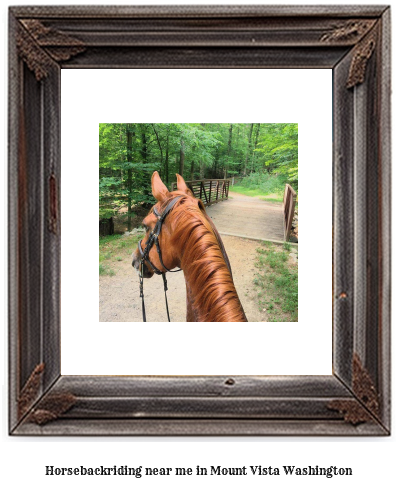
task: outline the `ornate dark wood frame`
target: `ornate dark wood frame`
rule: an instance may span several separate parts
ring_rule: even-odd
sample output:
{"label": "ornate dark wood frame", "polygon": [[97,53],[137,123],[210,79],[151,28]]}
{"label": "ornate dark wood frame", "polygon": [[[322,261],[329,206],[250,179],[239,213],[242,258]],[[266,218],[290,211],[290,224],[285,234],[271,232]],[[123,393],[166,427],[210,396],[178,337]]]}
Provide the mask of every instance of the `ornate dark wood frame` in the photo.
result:
{"label": "ornate dark wood frame", "polygon": [[[333,6],[129,7],[11,7],[9,13],[9,337],[10,344],[9,429],[15,435],[388,435],[390,426],[390,8],[382,6]],[[334,84],[333,189],[334,238],[333,243],[333,364],[331,376],[273,377],[269,376],[153,377],[132,376],[116,377],[64,376],[60,375],[60,94],[60,69],[109,68],[332,68]],[[330,322],[328,312],[320,324]]]}

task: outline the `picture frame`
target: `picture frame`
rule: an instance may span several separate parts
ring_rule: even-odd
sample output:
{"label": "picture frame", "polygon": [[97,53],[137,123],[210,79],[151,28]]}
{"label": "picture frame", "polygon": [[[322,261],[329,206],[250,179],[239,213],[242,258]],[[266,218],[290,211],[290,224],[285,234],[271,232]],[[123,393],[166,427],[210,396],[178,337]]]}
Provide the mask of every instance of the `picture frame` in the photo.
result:
{"label": "picture frame", "polygon": [[[390,8],[386,6],[265,6],[119,6],[9,7],[9,434],[16,435],[329,435],[355,436],[390,435],[390,269],[391,265],[390,204]],[[332,322],[333,339],[332,372],[330,376],[242,376],[238,375],[174,377],[117,376],[63,376],[60,372],[60,260],[61,248],[60,69],[96,68],[248,68],[327,68],[333,72],[333,257],[332,320],[329,311],[319,323]]]}

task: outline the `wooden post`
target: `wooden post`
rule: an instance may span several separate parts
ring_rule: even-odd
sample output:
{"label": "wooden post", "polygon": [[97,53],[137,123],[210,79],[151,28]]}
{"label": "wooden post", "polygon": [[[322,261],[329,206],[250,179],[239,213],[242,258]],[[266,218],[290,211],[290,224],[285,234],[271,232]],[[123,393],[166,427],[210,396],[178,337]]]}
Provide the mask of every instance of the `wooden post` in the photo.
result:
{"label": "wooden post", "polygon": [[292,187],[287,183],[285,189],[283,206],[285,235],[285,241],[289,240],[291,229],[295,211],[296,198],[296,194]]}
{"label": "wooden post", "polygon": [[[204,184],[204,181],[201,181],[201,195],[202,197],[202,190],[203,190],[205,201],[206,199],[206,203],[208,203],[209,202],[206,191]],[[201,199],[203,198],[199,198]]]}

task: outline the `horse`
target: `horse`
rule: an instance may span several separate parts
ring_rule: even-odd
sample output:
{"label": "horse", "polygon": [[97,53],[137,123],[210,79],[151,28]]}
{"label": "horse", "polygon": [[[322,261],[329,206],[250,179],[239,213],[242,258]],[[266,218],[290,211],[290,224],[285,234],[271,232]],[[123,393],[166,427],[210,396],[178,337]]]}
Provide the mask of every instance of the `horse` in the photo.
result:
{"label": "horse", "polygon": [[[132,266],[145,278],[151,278],[155,272],[164,273],[177,267],[183,271],[186,284],[187,311],[186,316],[187,322],[248,322],[234,284],[230,264],[221,239],[201,200],[196,199],[181,175],[177,174],[177,190],[170,193],[157,172],[154,172],[151,179],[152,193],[157,202],[142,222],[146,232],[132,256]],[[156,234],[157,247],[152,247],[152,240]],[[157,227],[158,219],[163,222]],[[143,251],[146,247],[151,249],[145,251],[143,256]],[[165,214],[164,218],[159,218]],[[148,247],[149,239],[151,243]]]}

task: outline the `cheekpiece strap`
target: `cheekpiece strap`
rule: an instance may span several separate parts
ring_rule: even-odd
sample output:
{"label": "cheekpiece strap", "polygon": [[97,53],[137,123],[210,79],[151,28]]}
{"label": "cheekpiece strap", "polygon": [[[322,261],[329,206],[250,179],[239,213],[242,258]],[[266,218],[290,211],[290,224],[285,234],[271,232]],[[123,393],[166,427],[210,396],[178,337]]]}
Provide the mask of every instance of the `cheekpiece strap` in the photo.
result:
{"label": "cheekpiece strap", "polygon": [[168,204],[161,215],[154,205],[153,212],[158,219],[153,231],[150,234],[144,250],[143,250],[141,245],[141,241],[139,241],[139,250],[142,257],[142,261],[146,261],[149,263],[156,274],[162,274],[162,271],[158,270],[152,263],[149,258],[149,253],[154,243],[156,244],[157,251],[161,264],[165,271],[172,272],[178,272],[182,269],[170,270],[165,266],[163,262],[159,244],[158,239],[164,221],[166,217],[172,209],[177,202],[185,196],[183,194],[172,199]]}
{"label": "cheekpiece strap", "polygon": [[[167,297],[166,293],[167,291],[167,282],[165,272],[177,272],[182,270],[179,269],[172,271],[165,266],[163,262],[158,237],[161,231],[162,225],[165,219],[168,214],[179,200],[185,196],[183,194],[172,199],[168,204],[162,214],[160,214],[154,205],[153,212],[158,219],[153,231],[150,234],[144,250],[142,249],[141,240],[138,242],[138,246],[141,257],[141,268],[142,269],[144,261],[147,261],[151,266],[154,272],[159,275],[161,274],[163,278],[166,308],[167,312],[168,320],[170,323],[170,318]],[[158,270],[152,263],[149,258],[149,253],[154,243],[155,243],[160,262],[165,271]],[[143,273],[140,269],[140,296],[142,299],[142,305],[143,321],[146,322],[146,318],[143,285]]]}

